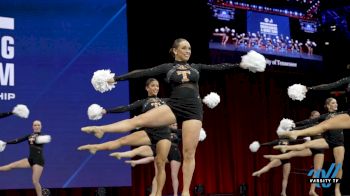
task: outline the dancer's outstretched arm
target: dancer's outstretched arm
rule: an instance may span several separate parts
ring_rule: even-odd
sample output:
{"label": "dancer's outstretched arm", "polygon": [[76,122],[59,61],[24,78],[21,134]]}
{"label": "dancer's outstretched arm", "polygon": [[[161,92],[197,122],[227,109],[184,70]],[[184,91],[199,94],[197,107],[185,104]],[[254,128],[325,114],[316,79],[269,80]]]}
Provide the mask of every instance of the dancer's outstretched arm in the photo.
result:
{"label": "dancer's outstretched arm", "polygon": [[12,115],[14,113],[10,112],[3,112],[5,113],[0,113],[0,118],[4,118]]}
{"label": "dancer's outstretched arm", "polygon": [[166,73],[168,71],[172,68],[174,64],[172,63],[165,63],[167,64],[162,64],[155,67],[150,68],[146,69],[141,69],[132,71],[123,75],[118,76],[114,76],[114,82],[116,81],[120,81],[125,80],[134,79],[142,77],[147,77],[154,76]]}
{"label": "dancer's outstretched arm", "polygon": [[104,109],[106,110],[106,113],[121,113],[134,110],[141,107],[145,100],[143,99],[144,100],[139,100],[134,102],[131,104],[124,106],[120,106],[108,109]]}
{"label": "dancer's outstretched arm", "polygon": [[335,82],[326,84],[316,85],[318,86],[307,87],[309,91],[310,90],[330,90],[338,87],[345,84],[349,84],[350,82],[350,77],[346,77],[344,78],[343,78]]}

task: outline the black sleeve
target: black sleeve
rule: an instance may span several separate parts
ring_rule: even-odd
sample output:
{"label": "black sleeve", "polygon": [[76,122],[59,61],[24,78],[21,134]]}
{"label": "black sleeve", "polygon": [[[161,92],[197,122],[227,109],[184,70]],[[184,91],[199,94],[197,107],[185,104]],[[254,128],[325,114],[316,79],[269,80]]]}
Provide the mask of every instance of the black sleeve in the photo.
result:
{"label": "black sleeve", "polygon": [[312,119],[306,119],[295,123],[296,128],[297,127],[311,125],[316,123],[319,122],[320,118],[319,116],[318,118]]}
{"label": "black sleeve", "polygon": [[350,82],[350,77],[345,77],[347,78],[343,78],[337,81],[332,83],[319,85],[310,87],[307,88],[310,90],[330,90],[338,87],[345,84],[349,84]]}
{"label": "black sleeve", "polygon": [[0,113],[0,118],[4,118],[12,115],[14,113],[10,112],[3,112],[5,113]]}
{"label": "black sleeve", "polygon": [[211,65],[205,64],[191,64],[191,66],[192,66],[198,70],[219,70],[217,71],[231,69],[239,67],[239,64],[223,63],[220,64],[209,64]]}
{"label": "black sleeve", "polygon": [[5,143],[10,144],[17,144],[25,141],[28,140],[28,139],[31,134],[30,134],[28,135],[27,135],[23,137],[14,139],[14,140],[8,141]]}
{"label": "black sleeve", "polygon": [[106,109],[107,113],[120,113],[128,111],[131,111],[136,109],[142,106],[145,100],[143,99],[144,100],[139,100],[135,102],[125,106],[119,106],[114,108],[108,109]]}
{"label": "black sleeve", "polygon": [[261,146],[273,146],[278,145],[280,140],[278,139],[276,140],[274,140],[270,142],[262,143]]}
{"label": "black sleeve", "polygon": [[173,64],[172,63],[168,63],[166,64],[162,64],[152,68],[146,69],[135,70],[123,75],[119,76],[115,76],[114,79],[116,81],[120,81],[125,80],[138,78],[143,77],[147,77],[159,75],[165,73],[172,68]]}

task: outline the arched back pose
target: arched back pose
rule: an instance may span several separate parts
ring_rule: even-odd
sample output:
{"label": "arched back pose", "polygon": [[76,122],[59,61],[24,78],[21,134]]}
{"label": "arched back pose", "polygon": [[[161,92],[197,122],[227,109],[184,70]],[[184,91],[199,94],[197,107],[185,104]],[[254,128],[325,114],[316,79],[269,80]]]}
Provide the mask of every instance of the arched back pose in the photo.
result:
{"label": "arched back pose", "polygon": [[[157,152],[156,161],[157,171],[159,171],[155,177],[157,178],[158,187],[159,191],[162,191],[165,181],[165,163],[171,146],[170,135],[170,130],[168,126],[162,126],[164,127],[152,128],[143,128],[128,135],[115,140],[99,144],[92,144],[80,146],[77,150],[89,150],[93,154],[100,150],[114,150],[126,145],[135,146],[142,146],[138,148],[134,149],[131,153],[136,154],[141,153],[140,155],[144,155],[143,153],[147,153],[147,146],[143,146],[142,145],[149,145],[154,144]],[[165,104],[164,100],[157,97],[159,90],[159,81],[153,78],[149,78],[146,82],[145,88],[149,96],[145,99],[139,100],[129,105],[125,106],[120,106],[112,109],[104,110],[103,111],[104,114],[109,113],[119,113],[134,110],[140,108],[142,113],[146,112],[160,106]],[[148,155],[152,156],[153,154]]]}
{"label": "arched back pose", "polygon": [[[172,91],[169,99],[167,105],[163,105],[140,115],[131,119],[125,120],[111,124],[102,126],[93,126],[83,127],[81,130],[88,133],[93,132],[101,136],[106,132],[124,132],[135,129],[137,127],[159,127],[169,125],[177,122],[182,129],[183,155],[183,187],[182,196],[190,196],[190,187],[193,174],[195,167],[195,154],[198,142],[199,133],[202,126],[202,116],[203,110],[198,88],[199,74],[201,70],[222,70],[235,68],[239,66],[238,64],[219,64],[215,65],[195,64],[189,64],[188,61],[191,55],[191,46],[187,40],[180,38],[175,40],[169,52],[175,57],[175,62],[160,65],[152,68],[141,70],[136,70],[121,76],[116,76],[108,82],[112,82],[164,74],[172,87]],[[259,58],[251,60],[249,55],[242,58],[242,60],[250,60],[250,62],[242,61],[240,65],[245,68],[257,66],[258,68],[254,71],[263,71],[266,65],[265,58],[258,54]],[[157,196],[162,195],[158,191]],[[249,53],[254,55],[254,52]]]}
{"label": "arched back pose", "polygon": [[[282,156],[277,155],[277,158],[273,155],[270,156],[268,155],[264,157],[268,158],[273,158],[288,159],[297,156],[294,152],[303,151],[308,148],[315,149],[326,149],[331,148],[333,151],[333,153],[336,164],[343,164],[344,156],[345,155],[344,140],[343,129],[337,130],[331,130],[327,132],[323,133],[323,138],[319,137],[310,141],[298,145],[284,146],[275,146],[274,149],[292,150],[290,154]],[[322,120],[334,118],[338,115],[342,115],[343,112],[336,113],[338,107],[336,99],[332,98],[327,98],[325,106],[329,112],[323,115],[321,115],[319,120]],[[340,188],[340,183],[335,184],[335,195],[337,196],[341,195]],[[336,177],[340,179],[342,178],[342,166],[338,172]],[[305,156],[310,156],[310,154],[305,154]]]}
{"label": "arched back pose", "polygon": [[33,133],[32,133],[21,138],[18,138],[14,140],[6,142],[6,144],[16,144],[21,142],[28,141],[30,150],[29,157],[11,163],[0,167],[0,171],[7,171],[18,168],[32,168],[32,180],[37,196],[42,196],[42,188],[40,182],[40,178],[42,174],[45,162],[43,155],[43,144],[51,141],[45,136],[41,136],[42,123],[38,120],[33,121]]}

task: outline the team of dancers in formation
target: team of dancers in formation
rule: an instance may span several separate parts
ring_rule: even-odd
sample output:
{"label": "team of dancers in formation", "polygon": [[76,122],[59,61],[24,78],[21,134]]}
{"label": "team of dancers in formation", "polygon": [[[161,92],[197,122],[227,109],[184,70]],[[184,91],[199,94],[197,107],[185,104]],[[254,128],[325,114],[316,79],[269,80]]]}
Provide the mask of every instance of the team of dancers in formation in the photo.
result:
{"label": "team of dancers in formation", "polygon": [[[183,184],[181,196],[190,196],[190,187],[195,167],[195,157],[196,149],[201,137],[203,113],[202,99],[200,98],[198,82],[201,71],[222,71],[230,69],[242,68],[254,72],[264,72],[266,65],[265,57],[253,51],[243,56],[241,63],[203,64],[188,63],[191,53],[191,45],[186,39],[180,38],[175,40],[170,50],[170,54],[174,57],[174,62],[162,64],[151,68],[132,71],[123,75],[116,75],[108,70],[100,70],[95,72],[92,81],[94,88],[101,92],[112,90],[119,81],[143,78],[148,78],[145,87],[148,97],[125,106],[119,106],[114,108],[106,109],[99,106],[89,107],[89,118],[96,120],[107,114],[119,113],[136,110],[141,110],[141,114],[128,119],[101,126],[85,126],[81,128],[82,132],[94,135],[98,138],[102,138],[104,134],[130,132],[130,134],[115,140],[97,144],[88,144],[80,146],[76,150],[87,151],[94,154],[102,150],[115,150],[126,145],[136,147],[129,151],[121,152],[113,152],[109,155],[118,159],[138,156],[145,157],[141,159],[124,161],[133,167],[139,164],[154,162],[155,174],[152,184],[152,196],[161,196],[166,178],[165,165],[169,162],[171,169],[171,176],[174,195],[178,195],[179,180],[178,175],[181,165],[183,175],[182,180]],[[293,157],[302,156],[314,156],[315,171],[323,167],[323,149],[332,148],[336,163],[342,163],[344,159],[344,139],[342,129],[350,128],[350,115],[346,112],[337,112],[337,101],[333,98],[328,98],[325,105],[328,113],[321,115],[315,111],[310,119],[295,123],[296,127],[291,130],[278,132],[279,139],[265,144],[281,151],[280,155],[264,155],[270,161],[266,166],[252,174],[257,177],[275,167],[283,165],[283,179],[281,195],[287,195],[286,190],[291,165],[288,160]],[[16,168],[32,168],[33,174],[32,178],[37,195],[42,196],[40,180],[44,165],[43,146],[51,140],[50,136],[41,134],[42,123],[37,119],[33,123],[33,133],[11,141],[0,141],[0,148],[1,152],[8,145],[28,141],[30,152],[29,157],[0,167],[0,171],[6,171]],[[159,82],[153,77],[163,75],[172,88],[169,98],[161,98],[157,97],[159,90]],[[313,87],[303,87],[304,94],[309,90],[328,90],[346,83],[350,83],[350,79],[346,78],[337,82]],[[20,116],[14,109],[12,112],[1,113],[0,117],[4,118],[13,114]],[[297,140],[298,136],[313,136],[311,141],[305,139]],[[317,195],[313,183],[310,188],[310,195]],[[340,184],[335,185],[335,195],[340,195]],[[337,178],[342,178],[342,169],[338,173]]]}

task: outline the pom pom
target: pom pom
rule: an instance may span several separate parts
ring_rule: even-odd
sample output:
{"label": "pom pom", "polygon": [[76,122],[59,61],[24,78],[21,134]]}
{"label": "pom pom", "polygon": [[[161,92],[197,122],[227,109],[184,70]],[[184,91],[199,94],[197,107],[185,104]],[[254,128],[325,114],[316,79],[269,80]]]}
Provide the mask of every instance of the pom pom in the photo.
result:
{"label": "pom pom", "polygon": [[209,93],[211,94],[206,95],[202,101],[210,108],[212,109],[217,106],[220,102],[220,97],[217,93],[213,92]]}
{"label": "pom pom", "polygon": [[16,105],[13,109],[12,113],[22,118],[28,118],[30,112],[26,105],[21,104],[17,104],[19,105]]}
{"label": "pom pom", "polygon": [[264,56],[252,50],[242,57],[242,61],[241,59],[240,67],[244,69],[248,69],[250,71],[254,73],[257,72],[262,72],[265,70],[266,66],[266,61]]}
{"label": "pom pom", "polygon": [[99,105],[97,104],[94,104],[90,105],[87,112],[88,114],[89,119],[92,120],[97,120],[101,119],[103,115],[102,110],[103,112],[103,108]]}
{"label": "pom pom", "polygon": [[49,135],[40,135],[36,137],[35,143],[38,144],[45,144],[51,142],[51,136]]}
{"label": "pom pom", "polygon": [[299,84],[295,84],[289,87],[288,88],[288,96],[293,100],[297,100],[302,101],[306,96],[307,89],[306,86]]}
{"label": "pom pom", "polygon": [[260,143],[257,141],[253,141],[255,142],[252,142],[249,146],[250,151],[253,152],[257,152],[258,151],[260,147]]}
{"label": "pom pom", "polygon": [[6,146],[6,142],[5,142],[1,140],[0,141],[0,152],[3,152],[5,150]]}
{"label": "pom pom", "polygon": [[303,140],[308,141],[312,140],[311,139],[311,137],[304,137]]}
{"label": "pom pom", "polygon": [[288,131],[293,130],[291,129],[295,127],[295,124],[293,120],[287,118],[283,118],[280,122],[280,123],[277,130],[277,134],[279,135],[279,133],[286,131]]}
{"label": "pom pom", "polygon": [[95,71],[91,80],[91,82],[96,91],[98,91],[102,93],[112,90],[114,87],[115,89],[115,84],[112,84],[108,83],[108,80],[114,79],[113,78],[115,74],[113,73],[108,69],[109,70],[101,70]]}
{"label": "pom pom", "polygon": [[203,141],[206,137],[206,133],[204,129],[202,128],[201,128],[199,136],[199,141]]}

